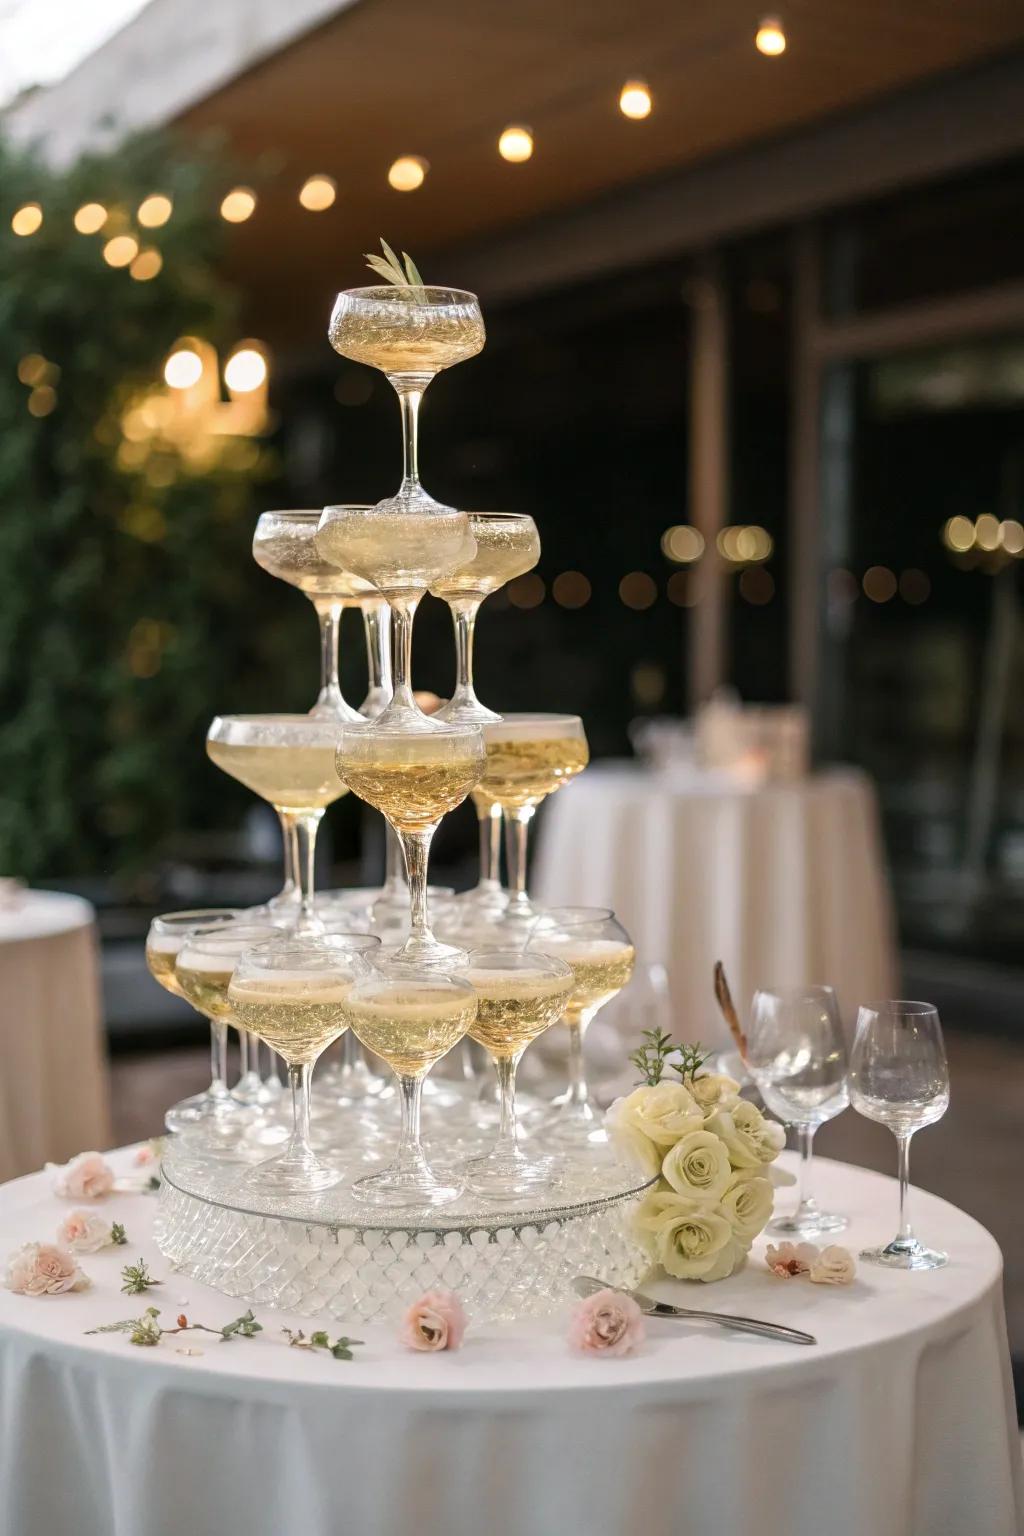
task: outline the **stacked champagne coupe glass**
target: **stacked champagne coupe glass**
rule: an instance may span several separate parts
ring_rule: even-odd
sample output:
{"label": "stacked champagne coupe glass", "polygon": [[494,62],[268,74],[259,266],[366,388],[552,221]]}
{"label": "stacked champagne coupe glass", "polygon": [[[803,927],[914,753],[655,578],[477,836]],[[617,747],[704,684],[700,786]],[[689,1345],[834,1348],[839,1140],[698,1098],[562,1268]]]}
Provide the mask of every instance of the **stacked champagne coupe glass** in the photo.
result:
{"label": "stacked champagne coupe glass", "polygon": [[[425,1212],[469,1194],[498,1203],[553,1195],[570,1152],[593,1142],[599,1123],[585,1091],[580,1044],[588,1018],[629,978],[633,946],[608,912],[539,913],[526,894],[527,833],[537,806],[586,767],[589,749],[576,715],[497,714],[478,700],[472,681],[476,614],[487,597],[537,564],[541,547],[533,518],[512,512],[467,513],[434,500],[418,478],[419,404],[436,373],[474,357],[486,340],[479,302],[471,293],[425,284],[410,259],[385,252],[368,260],[381,283],[340,293],[328,333],[339,354],[383,372],[400,400],[404,472],[396,493],[375,505],[349,503],[263,514],[252,545],[257,564],[309,597],[320,624],[321,690],[309,714],[223,715],[211,724],[206,747],[212,761],[271,805],[281,820],[286,880],[279,894],[257,910],[170,914],[154,923],[147,952],[154,975],[212,1020],[213,1068],[210,1090],[170,1112],[168,1124],[208,1155],[252,1164],[243,1174],[258,1194],[308,1194],[344,1185],[353,1200],[374,1207]],[[314,854],[318,827],[328,807],[348,792],[383,814],[405,878],[391,858],[384,892],[314,894]],[[491,1057],[500,1091],[495,1139],[441,1125],[437,1165],[428,1159],[420,1127],[424,1082],[433,1065],[466,1038]],[[431,927],[428,876],[430,845],[441,819],[472,794],[481,824],[481,876],[478,886],[445,914],[440,935]],[[515,1071],[526,1046],[560,1020],[569,1025],[571,1080],[560,1111],[521,1143],[515,1113]],[[457,681],[451,701],[430,717],[419,708],[411,686],[412,631],[417,607],[427,591],[449,604],[454,625]],[[281,1055],[292,1090],[291,1134],[276,1109],[226,1087],[225,1041],[228,1024]],[[358,710],[344,699],[339,682],[339,637],[344,609],[359,608],[364,621],[370,691]],[[320,1073],[312,1124],[309,1080],[318,1057],[340,1039],[345,1056]],[[381,1141],[395,1138],[395,1105],[401,1117],[394,1160],[381,1169]],[[395,1091],[368,1065],[363,1048],[392,1069]],[[500,829],[507,829],[508,891],[500,882]],[[408,915],[395,923],[399,898]]]}

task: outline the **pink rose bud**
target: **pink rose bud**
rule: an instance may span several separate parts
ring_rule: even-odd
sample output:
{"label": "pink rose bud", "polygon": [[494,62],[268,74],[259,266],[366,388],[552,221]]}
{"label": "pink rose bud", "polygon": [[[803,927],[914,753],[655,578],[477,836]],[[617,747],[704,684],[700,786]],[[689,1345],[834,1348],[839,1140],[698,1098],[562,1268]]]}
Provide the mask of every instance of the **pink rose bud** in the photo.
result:
{"label": "pink rose bud", "polygon": [[568,1337],[570,1346],[579,1353],[624,1356],[633,1352],[645,1339],[645,1327],[643,1315],[637,1302],[629,1295],[609,1288],[597,1292],[578,1303],[571,1316]]}
{"label": "pink rose bud", "polygon": [[459,1348],[467,1326],[467,1319],[460,1300],[453,1291],[437,1290],[426,1293],[413,1303],[404,1316],[400,1332],[400,1340],[411,1349],[428,1352]]}

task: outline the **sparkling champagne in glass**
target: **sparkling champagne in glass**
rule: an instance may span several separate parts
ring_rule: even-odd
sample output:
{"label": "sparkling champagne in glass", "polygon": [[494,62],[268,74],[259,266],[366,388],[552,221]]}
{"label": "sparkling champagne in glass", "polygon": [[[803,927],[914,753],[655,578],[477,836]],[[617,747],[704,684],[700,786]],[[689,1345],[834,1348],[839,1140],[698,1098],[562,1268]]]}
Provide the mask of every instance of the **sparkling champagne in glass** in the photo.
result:
{"label": "sparkling champagne in glass", "polygon": [[[242,920],[245,914],[239,909],[213,908],[191,910],[164,914],[151,921],[145,948],[146,963],[150,973],[160,986],[173,995],[187,1001],[177,978],[177,959],[187,939],[200,930],[209,930]],[[230,1106],[231,1100],[226,1080],[226,1030],[220,1032],[211,1022],[211,1081],[207,1089],[172,1106],[165,1114],[165,1124],[170,1132],[181,1132],[197,1125],[218,1106]]]}

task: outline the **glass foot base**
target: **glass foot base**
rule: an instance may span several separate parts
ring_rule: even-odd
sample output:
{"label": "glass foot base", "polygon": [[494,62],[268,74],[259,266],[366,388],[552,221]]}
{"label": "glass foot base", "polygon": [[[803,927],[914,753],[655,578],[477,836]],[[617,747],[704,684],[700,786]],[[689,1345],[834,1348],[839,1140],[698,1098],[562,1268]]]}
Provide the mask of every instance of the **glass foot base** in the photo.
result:
{"label": "glass foot base", "polygon": [[461,1165],[460,1172],[465,1175],[467,1190],[495,1201],[516,1200],[528,1195],[543,1196],[549,1193],[553,1196],[560,1187],[554,1159],[547,1157],[529,1158],[523,1155],[510,1159],[489,1154],[469,1161]]}
{"label": "glass foot base", "polygon": [[466,969],[468,965],[468,952],[460,947],[442,942],[430,935],[429,939],[410,938],[401,946],[383,951],[391,967],[397,968],[407,963],[411,969],[425,969],[444,973]]}
{"label": "glass foot base", "polygon": [[771,1233],[790,1236],[811,1237],[822,1234],[842,1231],[848,1226],[849,1220],[845,1215],[814,1210],[806,1212],[797,1211],[790,1215],[776,1218],[769,1222],[766,1230]]}
{"label": "glass foot base", "polygon": [[426,1168],[419,1170],[402,1170],[394,1166],[356,1181],[350,1189],[353,1197],[368,1205],[408,1211],[446,1205],[459,1198],[465,1188],[464,1181],[454,1178],[442,1178]]}
{"label": "glass foot base", "polygon": [[861,1251],[860,1258],[866,1262],[879,1264],[888,1267],[909,1270],[924,1270],[940,1268],[948,1263],[948,1255],[942,1251],[929,1249],[915,1239],[896,1239],[885,1246]]}
{"label": "glass foot base", "polygon": [[259,1193],[268,1195],[283,1194],[301,1194],[330,1188],[341,1182],[343,1175],[341,1171],[317,1160],[297,1162],[286,1158],[276,1158],[262,1163],[249,1174],[245,1181],[247,1187]]}
{"label": "glass foot base", "polygon": [[173,1133],[180,1133],[198,1125],[212,1112],[215,1102],[209,1093],[204,1092],[192,1096],[169,1108],[164,1116],[166,1129]]}

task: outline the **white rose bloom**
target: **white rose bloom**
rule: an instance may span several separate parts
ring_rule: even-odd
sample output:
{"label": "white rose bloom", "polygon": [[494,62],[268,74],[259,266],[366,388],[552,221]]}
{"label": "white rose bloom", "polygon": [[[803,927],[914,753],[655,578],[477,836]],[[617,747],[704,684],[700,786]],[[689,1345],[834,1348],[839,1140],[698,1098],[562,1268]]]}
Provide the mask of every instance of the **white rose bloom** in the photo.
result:
{"label": "white rose bloom", "polygon": [[709,1274],[728,1273],[722,1251],[733,1247],[733,1233],[729,1222],[704,1203],[679,1195],[672,1191],[656,1191],[645,1198],[636,1218],[638,1232],[666,1273],[681,1279],[700,1279]]}
{"label": "white rose bloom", "polygon": [[610,1106],[605,1118],[605,1125],[613,1145],[622,1157],[649,1176],[658,1173],[664,1152],[688,1132],[701,1129],[704,1122],[703,1113],[682,1083],[663,1082],[655,1085],[642,1085]]}
{"label": "white rose bloom", "polygon": [[711,1283],[728,1277],[745,1265],[749,1249],[747,1245],[734,1237],[719,1253],[713,1265],[698,1278],[704,1283]]}
{"label": "white rose bloom", "polygon": [[769,1220],[773,1207],[773,1188],[769,1179],[755,1170],[743,1168],[734,1172],[727,1187],[720,1200],[720,1208],[729,1221],[736,1237],[742,1241],[749,1242],[761,1232]]}
{"label": "white rose bloom", "polygon": [[730,1109],[739,1098],[740,1085],[728,1075],[708,1073],[694,1077],[689,1086],[693,1097],[706,1115],[720,1108]]}
{"label": "white rose bloom", "polygon": [[732,1174],[728,1150],[719,1137],[703,1129],[686,1134],[666,1154],[662,1163],[662,1176],[676,1193],[712,1204],[718,1201],[728,1185]]}
{"label": "white rose bloom", "polygon": [[751,1102],[740,1099],[730,1110],[720,1109],[710,1116],[706,1123],[706,1129],[718,1135],[726,1145],[734,1168],[755,1168],[773,1161],[785,1145],[785,1131],[781,1125],[765,1118]]}
{"label": "white rose bloom", "polygon": [[629,1101],[625,1098],[619,1098],[612,1103],[605,1115],[605,1128],[612,1146],[624,1164],[649,1178],[655,1176],[660,1170],[662,1155],[661,1149],[639,1130],[631,1116],[623,1110]]}
{"label": "white rose bloom", "polygon": [[810,1265],[809,1277],[812,1282],[821,1284],[846,1285],[851,1284],[855,1276],[855,1262],[850,1252],[842,1246],[830,1245],[823,1249],[815,1262]]}

